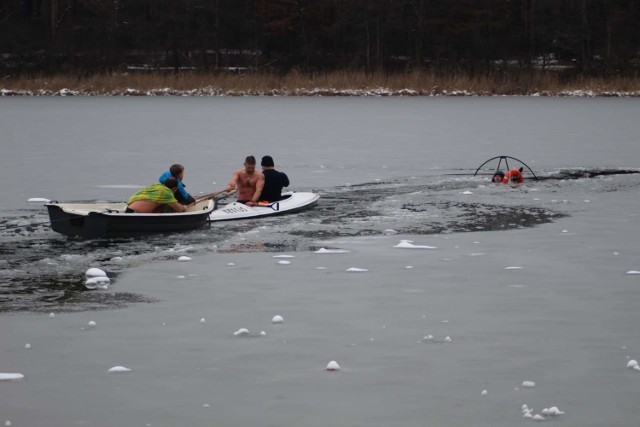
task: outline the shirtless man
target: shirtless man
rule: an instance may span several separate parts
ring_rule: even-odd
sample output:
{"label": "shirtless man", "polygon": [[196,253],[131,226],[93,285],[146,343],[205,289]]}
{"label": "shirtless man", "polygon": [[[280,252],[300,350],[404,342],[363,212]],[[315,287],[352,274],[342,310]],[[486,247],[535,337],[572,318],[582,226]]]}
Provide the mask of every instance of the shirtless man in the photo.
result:
{"label": "shirtless man", "polygon": [[163,213],[166,205],[176,212],[185,212],[188,208],[178,203],[175,194],[178,189],[178,179],[174,177],[169,177],[163,184],[157,183],[142,189],[129,198],[126,213]]}
{"label": "shirtless man", "polygon": [[258,201],[264,186],[264,175],[255,169],[256,165],[256,160],[254,156],[247,156],[244,163],[244,168],[235,171],[225,190],[228,193],[232,192],[237,186],[238,194],[238,202],[251,206],[255,205]]}

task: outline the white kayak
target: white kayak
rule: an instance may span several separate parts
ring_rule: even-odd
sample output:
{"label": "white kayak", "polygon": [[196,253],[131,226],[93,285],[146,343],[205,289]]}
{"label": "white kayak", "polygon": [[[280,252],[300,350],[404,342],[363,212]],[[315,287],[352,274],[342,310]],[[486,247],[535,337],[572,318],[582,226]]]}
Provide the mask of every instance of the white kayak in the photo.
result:
{"label": "white kayak", "polygon": [[212,222],[255,218],[286,214],[300,211],[311,207],[315,205],[319,198],[319,194],[308,192],[286,192],[282,194],[283,198],[279,201],[253,206],[248,206],[242,203],[234,202],[226,205],[215,210],[210,214],[209,218]]}

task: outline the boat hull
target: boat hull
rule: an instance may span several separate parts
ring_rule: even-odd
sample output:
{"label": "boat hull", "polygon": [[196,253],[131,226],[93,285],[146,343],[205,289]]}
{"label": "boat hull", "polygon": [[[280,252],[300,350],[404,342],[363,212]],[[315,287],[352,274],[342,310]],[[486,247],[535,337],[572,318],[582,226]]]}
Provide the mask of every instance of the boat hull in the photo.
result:
{"label": "boat hull", "polygon": [[103,203],[87,204],[60,203],[54,202],[47,204],[52,230],[69,237],[92,238],[103,238],[123,236],[140,235],[155,233],[188,231],[201,228],[208,224],[208,218],[215,205],[212,200],[199,203],[184,213],[149,214],[131,213],[123,213],[127,206],[123,204],[107,204]]}
{"label": "boat hull", "polygon": [[288,214],[298,212],[312,207],[316,205],[319,197],[316,193],[304,192],[288,192],[283,194],[283,199],[277,202],[274,202],[264,206],[248,206],[237,202],[231,203],[212,212],[210,218],[210,222],[226,221],[248,219]]}

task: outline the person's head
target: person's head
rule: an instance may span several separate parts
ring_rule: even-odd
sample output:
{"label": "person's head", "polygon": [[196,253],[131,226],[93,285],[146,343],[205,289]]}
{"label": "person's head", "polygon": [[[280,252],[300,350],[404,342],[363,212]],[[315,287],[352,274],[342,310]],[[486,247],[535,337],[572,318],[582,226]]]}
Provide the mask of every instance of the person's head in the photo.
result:
{"label": "person's head", "polygon": [[263,156],[261,162],[261,166],[264,168],[273,168],[274,166],[274,162],[272,157],[267,155],[265,156]]}
{"label": "person's head", "polygon": [[176,177],[172,176],[165,180],[164,185],[169,188],[174,192],[176,192],[178,188],[178,180]]}
{"label": "person's head", "polygon": [[182,180],[184,176],[184,166],[180,164],[173,164],[170,168],[170,172],[172,176],[180,180]]}
{"label": "person's head", "polygon": [[245,165],[245,170],[248,174],[252,174],[255,171],[256,161],[255,157],[252,155],[245,157],[244,167]]}
{"label": "person's head", "polygon": [[497,170],[494,174],[492,178],[492,182],[497,183],[501,183],[503,180],[505,175],[503,171]]}

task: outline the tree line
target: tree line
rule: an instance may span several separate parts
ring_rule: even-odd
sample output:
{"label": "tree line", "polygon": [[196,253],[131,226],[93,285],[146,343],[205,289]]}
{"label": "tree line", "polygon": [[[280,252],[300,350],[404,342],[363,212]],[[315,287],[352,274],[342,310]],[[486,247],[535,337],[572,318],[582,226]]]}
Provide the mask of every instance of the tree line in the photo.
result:
{"label": "tree line", "polygon": [[585,75],[637,76],[640,68],[640,0],[194,0],[0,0],[0,68],[6,76],[33,73],[87,73],[153,69],[213,71],[220,70],[325,72],[339,70],[382,72],[425,70],[440,72],[464,71],[471,74],[499,70],[561,69]]}

